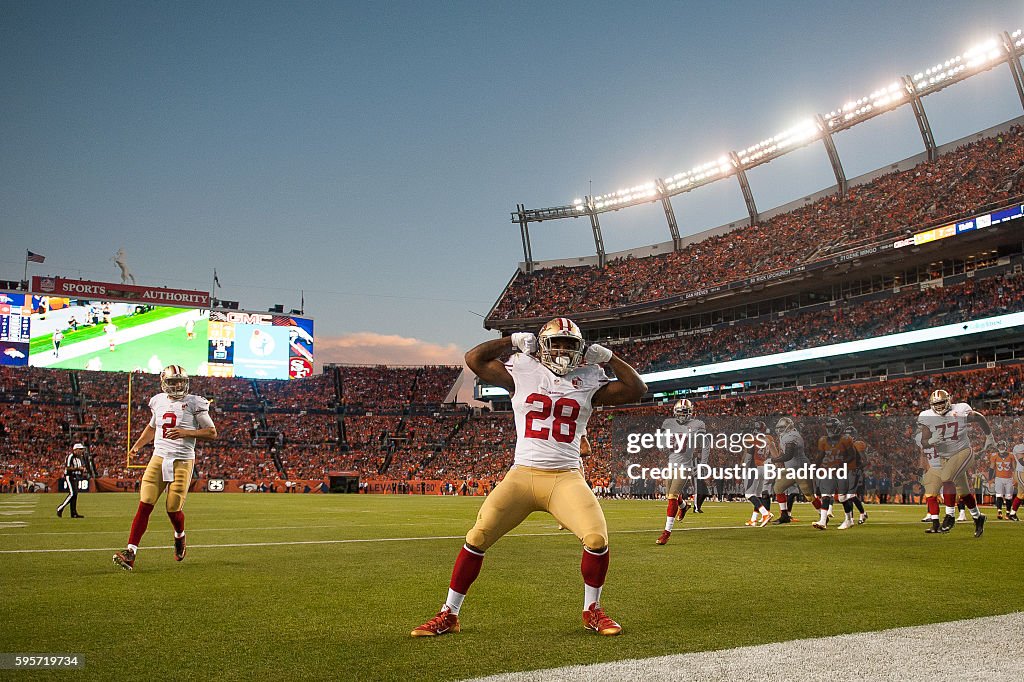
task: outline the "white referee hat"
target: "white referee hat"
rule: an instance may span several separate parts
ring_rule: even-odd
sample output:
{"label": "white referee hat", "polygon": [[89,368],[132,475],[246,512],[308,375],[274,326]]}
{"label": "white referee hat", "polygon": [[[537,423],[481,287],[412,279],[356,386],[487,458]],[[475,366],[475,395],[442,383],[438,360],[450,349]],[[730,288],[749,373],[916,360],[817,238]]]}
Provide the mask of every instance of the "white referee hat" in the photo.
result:
{"label": "white referee hat", "polygon": [[86,449],[85,445],[81,443],[77,443],[73,445],[73,450]]}

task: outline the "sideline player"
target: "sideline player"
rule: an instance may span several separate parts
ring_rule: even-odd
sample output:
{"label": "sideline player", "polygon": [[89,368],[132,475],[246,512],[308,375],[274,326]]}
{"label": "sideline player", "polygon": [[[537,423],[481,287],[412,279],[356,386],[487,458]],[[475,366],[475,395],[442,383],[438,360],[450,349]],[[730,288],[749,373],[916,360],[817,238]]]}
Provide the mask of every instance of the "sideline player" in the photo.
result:
{"label": "sideline player", "polygon": [[[850,495],[854,482],[851,477],[851,464],[857,457],[856,447],[852,438],[844,432],[843,424],[837,417],[831,417],[826,420],[826,435],[819,438],[817,449],[821,467],[829,474],[826,478],[820,480],[818,485],[821,493],[820,519],[812,524],[815,529],[826,530],[834,497],[838,496],[844,507],[845,517],[843,522],[839,527],[842,531],[854,525],[852,512],[853,506]],[[846,478],[839,478],[839,471],[845,466],[847,470]]]}
{"label": "sideline player", "polygon": [[195,446],[197,439],[211,441],[217,439],[217,431],[209,412],[209,401],[205,398],[188,393],[189,384],[187,374],[181,366],[170,365],[160,373],[160,384],[163,391],[148,402],[153,416],[131,449],[128,456],[134,456],[149,443],[153,442],[153,452],[143,476],[140,489],[140,503],[132,524],[126,549],[113,555],[113,562],[125,570],[133,570],[139,543],[148,526],[149,517],[161,493],[166,489],[166,510],[174,530],[174,548],[176,561],[183,561],[186,553],[185,518],[182,510],[191,480],[195,456]]}
{"label": "sideline player", "polygon": [[1014,481],[1016,485],[1016,496],[1013,501],[1012,506],[1007,517],[1011,521],[1018,521],[1017,511],[1024,500],[1024,445],[1019,444],[1014,446],[1011,453],[1015,460],[1015,468]]}
{"label": "sideline player", "polygon": [[774,521],[773,524],[785,524],[793,521],[790,511],[791,503],[786,490],[795,484],[816,510],[821,510],[821,499],[815,495],[811,478],[797,474],[801,468],[809,468],[810,464],[806,454],[805,443],[792,418],[784,416],[778,420],[775,429],[779,439],[779,454],[772,463],[783,468],[775,482],[774,488],[780,507],[780,518]]}
{"label": "sideline player", "polygon": [[865,441],[859,439],[857,429],[852,425],[845,428],[844,433],[850,436],[853,441],[858,455],[851,467],[852,482],[850,489],[853,496],[851,500],[858,510],[859,514],[857,525],[863,525],[869,517],[862,501],[866,498],[866,487],[865,472],[869,460],[875,453]]}
{"label": "sideline player", "polygon": [[[944,484],[951,482],[955,484],[956,491],[973,517],[975,528],[975,537],[982,537],[986,518],[978,509],[975,498],[969,488],[966,471],[975,463],[975,456],[968,434],[968,426],[975,425],[985,434],[985,450],[995,447],[995,441],[989,421],[980,413],[975,411],[966,403],[953,404],[947,391],[938,389],[929,396],[930,408],[921,412],[918,419],[922,432],[923,444],[934,445],[942,467],[929,469],[924,482],[926,503],[930,514],[938,516],[938,496],[941,490],[946,508],[954,507],[956,495],[943,490]],[[955,523],[954,517],[948,511],[941,524],[936,520],[929,532],[949,533]]]}
{"label": "sideline player", "polygon": [[1011,501],[1014,497],[1013,483],[1015,464],[1015,459],[1011,454],[1006,441],[999,441],[995,452],[988,457],[988,463],[989,469],[994,479],[994,486],[995,506],[997,510],[997,520],[1003,520],[1003,506],[1005,505],[1008,519],[1011,512]]}
{"label": "sideline player", "polygon": [[744,525],[764,527],[773,519],[773,515],[765,504],[770,502],[770,495],[762,498],[761,494],[767,475],[765,464],[778,456],[778,450],[766,424],[760,421],[753,423],[752,430],[754,434],[762,436],[765,444],[761,446],[755,444],[745,449],[742,463],[745,472],[744,487],[745,498],[751,503],[754,509],[750,518]]}
{"label": "sideline player", "polygon": [[[673,417],[665,420],[661,426],[661,430],[672,434],[668,464],[672,472],[672,479],[667,483],[666,494],[668,502],[665,528],[655,543],[664,546],[669,540],[676,520],[683,520],[689,508],[688,497],[689,482],[697,481],[696,468],[698,462],[696,457],[697,441],[701,441],[701,461],[706,462],[710,447],[710,439],[706,437],[707,431],[705,423],[694,417],[695,410],[692,401],[685,398],[676,402],[673,407]],[[674,445],[678,442],[685,442],[685,447],[677,451]],[[695,500],[698,492],[694,487]]]}
{"label": "sideline player", "polygon": [[[455,561],[446,602],[436,616],[411,631],[413,637],[458,633],[461,628],[458,615],[467,591],[480,572],[485,551],[535,511],[547,511],[581,540],[583,547],[581,567],[584,583],[583,626],[602,635],[618,635],[622,627],[604,613],[599,602],[609,563],[607,524],[601,507],[580,471],[580,441],[595,406],[628,404],[641,399],[647,386],[633,368],[606,348],[596,344],[586,347],[578,326],[567,318],[555,318],[544,325],[537,335],[521,332],[480,344],[466,354],[466,365],[483,381],[507,389],[511,395],[517,435],[514,465],[481,505],[477,519]],[[618,379],[610,381],[601,365],[607,363]],[[499,358],[511,350],[518,350],[503,364]]]}

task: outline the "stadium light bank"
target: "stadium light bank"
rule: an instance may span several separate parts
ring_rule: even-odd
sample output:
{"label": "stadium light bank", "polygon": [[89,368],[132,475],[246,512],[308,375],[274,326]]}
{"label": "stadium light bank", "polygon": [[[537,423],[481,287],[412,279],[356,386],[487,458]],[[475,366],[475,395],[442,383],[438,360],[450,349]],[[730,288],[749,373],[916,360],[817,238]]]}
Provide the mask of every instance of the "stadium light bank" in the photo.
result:
{"label": "stadium light bank", "polygon": [[1024,52],[1024,31],[1018,29],[986,40],[957,55],[916,73],[899,77],[863,97],[848,101],[826,114],[818,114],[740,151],[720,155],[715,160],[699,164],[687,170],[600,195],[577,198],[570,204],[540,209],[528,209],[521,203],[512,214],[512,221],[520,226],[526,273],[533,272],[536,263],[533,259],[529,225],[549,220],[588,217],[592,228],[599,266],[605,266],[606,258],[599,217],[603,213],[661,201],[675,250],[683,248],[671,198],[728,177],[736,177],[745,201],[751,226],[759,220],[756,202],[746,178],[746,171],[820,140],[824,146],[836,178],[837,193],[846,196],[848,184],[832,135],[908,104],[912,107],[925,150],[930,161],[937,157],[937,148],[923,103],[924,97],[1005,63],[1009,67],[1020,101],[1024,107],[1024,70],[1019,59]]}

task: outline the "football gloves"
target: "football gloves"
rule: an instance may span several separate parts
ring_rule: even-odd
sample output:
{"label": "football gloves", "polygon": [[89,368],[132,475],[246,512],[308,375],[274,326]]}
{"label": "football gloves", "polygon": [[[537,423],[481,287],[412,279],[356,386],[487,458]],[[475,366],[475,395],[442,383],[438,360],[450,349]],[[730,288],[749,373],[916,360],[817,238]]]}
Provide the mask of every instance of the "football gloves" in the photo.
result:
{"label": "football gloves", "polygon": [[607,362],[613,357],[613,352],[609,349],[598,344],[591,344],[586,350],[584,357],[585,362],[588,364],[602,364]]}
{"label": "football gloves", "polygon": [[521,352],[528,354],[534,354],[538,347],[536,334],[528,332],[516,332],[511,335],[511,342],[514,347]]}

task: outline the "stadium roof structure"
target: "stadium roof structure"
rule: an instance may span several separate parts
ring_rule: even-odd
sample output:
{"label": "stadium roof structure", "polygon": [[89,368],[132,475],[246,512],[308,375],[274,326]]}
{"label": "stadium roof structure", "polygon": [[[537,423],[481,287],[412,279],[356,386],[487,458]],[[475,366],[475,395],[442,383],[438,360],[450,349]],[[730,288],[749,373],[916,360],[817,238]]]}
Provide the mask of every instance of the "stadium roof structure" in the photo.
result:
{"label": "stadium roof structure", "polygon": [[906,105],[912,107],[928,159],[935,160],[938,151],[923,103],[923,98],[1004,63],[1008,65],[1021,103],[1024,108],[1024,71],[1020,59],[1024,51],[1024,31],[1018,29],[1012,33],[1004,32],[953,57],[912,75],[905,75],[863,97],[845,103],[826,114],[815,115],[765,140],[680,172],[631,187],[599,195],[575,199],[571,204],[530,210],[520,203],[512,214],[512,221],[520,226],[526,273],[531,273],[536,263],[533,259],[529,228],[530,223],[588,216],[591,224],[599,266],[606,265],[606,256],[599,218],[599,214],[656,202],[661,202],[675,250],[682,249],[682,240],[671,201],[673,197],[729,177],[736,177],[744,198],[751,226],[758,221],[758,209],[745,172],[817,141],[823,143],[835,175],[837,192],[845,196],[849,186],[842,164],[832,138],[834,134]]}

